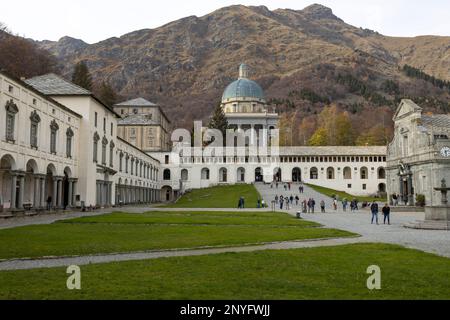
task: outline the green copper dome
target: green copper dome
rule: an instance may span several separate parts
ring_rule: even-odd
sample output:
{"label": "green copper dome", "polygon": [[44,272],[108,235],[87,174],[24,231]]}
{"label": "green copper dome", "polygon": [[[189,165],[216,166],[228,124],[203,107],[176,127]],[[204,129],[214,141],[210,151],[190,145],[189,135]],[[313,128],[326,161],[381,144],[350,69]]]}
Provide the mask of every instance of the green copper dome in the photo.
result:
{"label": "green copper dome", "polygon": [[226,102],[230,100],[241,98],[248,98],[261,100],[265,100],[264,90],[254,81],[248,79],[249,68],[246,64],[241,64],[239,72],[239,79],[230,84],[225,90],[222,98],[222,102]]}

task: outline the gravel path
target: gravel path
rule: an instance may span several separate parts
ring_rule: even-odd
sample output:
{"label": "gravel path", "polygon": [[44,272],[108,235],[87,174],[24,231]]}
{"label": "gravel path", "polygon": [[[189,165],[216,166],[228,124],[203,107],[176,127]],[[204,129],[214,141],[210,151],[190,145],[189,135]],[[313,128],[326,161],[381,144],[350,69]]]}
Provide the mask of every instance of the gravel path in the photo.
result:
{"label": "gravel path", "polygon": [[272,243],[257,245],[236,247],[196,249],[140,252],[135,252],[119,254],[95,255],[89,256],[56,258],[36,259],[7,260],[0,263],[0,271],[61,267],[66,267],[72,265],[83,265],[125,261],[144,260],[173,257],[198,256],[225,253],[251,252],[267,250],[280,250],[344,245],[363,242],[362,238],[357,238],[343,238],[322,240],[304,241],[296,241]]}

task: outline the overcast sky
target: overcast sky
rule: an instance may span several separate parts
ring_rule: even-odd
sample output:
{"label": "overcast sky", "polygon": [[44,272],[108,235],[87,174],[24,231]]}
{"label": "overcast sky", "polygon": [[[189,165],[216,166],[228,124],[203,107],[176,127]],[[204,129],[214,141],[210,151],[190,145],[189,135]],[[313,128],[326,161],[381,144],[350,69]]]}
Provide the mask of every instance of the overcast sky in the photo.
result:
{"label": "overcast sky", "polygon": [[333,9],[334,13],[348,23],[358,27],[369,28],[390,36],[445,35],[450,36],[450,0],[326,0],[318,1],[296,0],[274,0],[270,1],[260,0],[160,0],[154,1],[146,0],[13,0],[3,1],[0,7],[0,21],[6,24],[14,32],[38,40],[56,40],[66,35],[82,39],[88,43],[92,43],[140,29],[157,27],[177,19],[192,15],[202,16],[216,9],[233,4],[256,5],[266,5],[269,9],[286,8],[299,10],[313,3],[320,3]]}

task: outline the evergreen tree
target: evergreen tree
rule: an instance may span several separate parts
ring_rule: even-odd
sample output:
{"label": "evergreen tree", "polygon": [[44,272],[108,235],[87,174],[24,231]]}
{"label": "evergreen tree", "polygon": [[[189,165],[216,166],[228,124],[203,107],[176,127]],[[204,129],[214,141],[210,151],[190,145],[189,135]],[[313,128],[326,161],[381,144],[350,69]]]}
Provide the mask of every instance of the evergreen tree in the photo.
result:
{"label": "evergreen tree", "polygon": [[225,141],[226,137],[226,131],[229,127],[224,111],[220,103],[219,103],[214,110],[214,112],[208,126],[211,129],[217,129],[221,131]]}
{"label": "evergreen tree", "polygon": [[114,90],[108,82],[103,81],[100,87],[99,92],[99,98],[107,105],[111,107],[112,106],[117,103],[117,96]]}
{"label": "evergreen tree", "polygon": [[72,77],[72,82],[77,85],[90,91],[92,90],[92,77],[85,62],[84,61],[80,61],[75,67]]}

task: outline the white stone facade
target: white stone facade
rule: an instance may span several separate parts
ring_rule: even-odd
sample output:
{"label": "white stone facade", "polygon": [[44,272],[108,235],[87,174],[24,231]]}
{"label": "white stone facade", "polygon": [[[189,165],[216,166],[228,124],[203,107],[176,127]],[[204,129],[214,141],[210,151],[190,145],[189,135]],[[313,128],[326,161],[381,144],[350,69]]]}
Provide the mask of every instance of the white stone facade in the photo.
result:
{"label": "white stone facade", "polygon": [[[191,156],[181,156],[178,152],[151,154],[161,162],[162,178],[162,201],[170,201],[179,194],[191,189],[205,188],[222,184],[237,184],[242,183],[251,184],[257,182],[270,183],[278,181],[282,182],[307,183],[342,191],[355,195],[384,195],[386,191],[386,147],[296,147],[292,148],[280,148],[278,156],[246,156],[242,157],[224,156],[193,156],[202,150],[184,150],[183,154],[191,153]],[[224,151],[216,149],[215,154]]]}
{"label": "white stone facade", "polygon": [[392,202],[392,194],[400,194],[400,203],[405,205],[412,206],[416,205],[416,195],[425,195],[425,204],[430,207],[441,203],[441,193],[433,189],[441,186],[442,178],[450,185],[450,115],[424,115],[420,107],[410,100],[403,100],[399,106],[394,117],[395,126],[394,137],[388,148],[387,159],[387,189]]}
{"label": "white stone facade", "polygon": [[[27,83],[0,72],[0,118],[3,123],[0,127],[0,158],[1,162],[0,181],[0,208],[5,211],[19,211],[25,209],[58,209],[70,207],[102,207],[119,204],[159,202],[159,162],[150,156],[117,137],[117,124],[120,117],[111,109],[105,106],[89,92],[85,94],[80,87],[78,94],[71,94],[69,90],[79,90],[76,86],[54,75],[48,75],[27,80]],[[120,163],[121,155],[129,157],[137,168],[127,169]]]}
{"label": "white stone facade", "polygon": [[[5,210],[12,210],[27,207],[44,208],[49,197],[52,197],[50,207],[60,207],[73,203],[74,199],[77,178],[80,172],[79,163],[79,156],[81,115],[48,98],[17,80],[3,73],[0,73],[0,157],[1,161],[0,174],[0,205]],[[12,136],[8,137],[7,114],[11,112],[7,110],[7,104],[17,110],[11,113],[13,123]],[[57,125],[54,150],[51,150],[52,123]],[[30,132],[33,120],[36,125],[36,131]],[[70,143],[68,139],[68,132],[70,137]]]}

